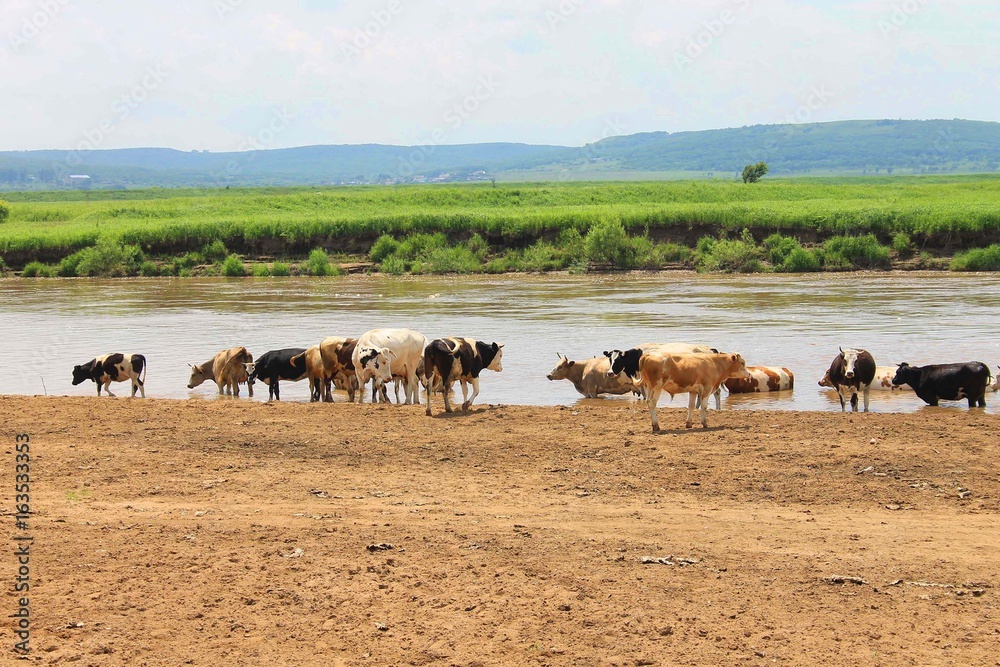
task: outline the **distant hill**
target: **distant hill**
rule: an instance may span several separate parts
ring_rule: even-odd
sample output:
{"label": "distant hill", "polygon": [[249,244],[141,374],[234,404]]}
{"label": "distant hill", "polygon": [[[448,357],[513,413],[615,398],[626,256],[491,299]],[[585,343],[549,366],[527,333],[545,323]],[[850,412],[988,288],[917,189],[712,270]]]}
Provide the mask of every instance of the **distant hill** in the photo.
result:
{"label": "distant hill", "polygon": [[656,132],[613,137],[582,147],[569,147],[504,143],[426,146],[351,145],[306,147],[233,153],[188,152],[159,148],[145,148],[76,152],[54,150],[0,152],[0,190],[64,187],[67,174],[88,174],[92,188],[144,187],[290,185],[487,180],[491,178],[517,177],[529,180],[548,179],[635,178],[645,174],[662,177],[666,175],[732,177],[747,163],[766,160],[773,175],[993,172],[1000,166],[1000,123],[958,120],[905,121],[901,120],[872,120],[790,125],[762,125],[692,132]]}

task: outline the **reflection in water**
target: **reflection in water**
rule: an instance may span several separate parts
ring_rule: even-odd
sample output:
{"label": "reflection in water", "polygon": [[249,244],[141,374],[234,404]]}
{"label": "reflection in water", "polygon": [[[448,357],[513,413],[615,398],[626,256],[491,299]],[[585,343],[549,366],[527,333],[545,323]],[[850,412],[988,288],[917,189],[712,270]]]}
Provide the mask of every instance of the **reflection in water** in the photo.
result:
{"label": "reflection in water", "polygon": [[[415,327],[429,337],[465,335],[506,344],[503,373],[485,376],[480,400],[485,403],[575,404],[580,397],[569,382],[549,382],[545,377],[555,364],[557,351],[579,360],[648,340],[706,343],[723,350],[741,352],[751,365],[787,366],[796,374],[796,390],[777,394],[724,396],[724,409],[840,410],[836,396],[816,384],[841,345],[868,348],[880,365],[981,360],[996,369],[1000,348],[991,328],[1000,315],[1000,276],[961,276],[936,274],[847,274],[808,276],[704,276],[684,273],[589,276],[485,276],[429,278],[358,276],[340,278],[65,280],[0,280],[0,319],[8,371],[0,379],[0,392],[28,394],[49,394],[96,395],[92,385],[69,386],[71,367],[110,350],[145,353],[149,365],[147,387],[151,396],[213,398],[212,384],[187,391],[188,363],[204,362],[220,349],[244,344],[257,356],[271,348],[314,345],[327,335],[357,335],[371,328],[393,326]],[[911,392],[872,392],[873,411],[913,411],[923,405]],[[308,400],[305,382],[287,385],[288,399]],[[596,400],[629,401],[628,396]],[[687,405],[680,396],[671,405]]]}

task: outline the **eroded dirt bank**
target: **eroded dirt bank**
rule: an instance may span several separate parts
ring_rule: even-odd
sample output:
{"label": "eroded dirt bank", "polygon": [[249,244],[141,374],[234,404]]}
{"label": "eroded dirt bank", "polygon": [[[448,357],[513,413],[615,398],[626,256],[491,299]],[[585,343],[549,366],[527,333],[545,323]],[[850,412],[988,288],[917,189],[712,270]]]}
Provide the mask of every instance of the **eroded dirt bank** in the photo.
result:
{"label": "eroded dirt bank", "polygon": [[[652,436],[644,407],[619,403],[575,408],[483,406],[468,416],[426,418],[421,407],[279,404],[256,402],[0,397],[0,497],[3,513],[3,664],[13,663],[14,501],[15,433],[31,434],[31,663],[98,665],[420,665],[533,664],[556,665],[995,665],[1000,664],[999,418],[958,407],[898,415],[732,411],[710,414],[710,430],[669,430],[683,424],[682,410],[661,408],[662,435]],[[864,583],[830,583],[830,577],[848,577]]]}

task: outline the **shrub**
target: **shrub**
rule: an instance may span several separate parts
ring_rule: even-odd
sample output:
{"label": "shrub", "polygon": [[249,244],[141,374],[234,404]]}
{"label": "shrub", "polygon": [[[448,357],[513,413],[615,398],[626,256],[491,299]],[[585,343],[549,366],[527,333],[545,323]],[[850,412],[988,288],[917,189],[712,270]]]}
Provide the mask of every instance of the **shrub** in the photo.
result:
{"label": "shrub", "polygon": [[891,245],[892,249],[901,255],[909,254],[912,249],[912,245],[910,236],[903,232],[898,232],[893,237]]}
{"label": "shrub", "polygon": [[49,266],[37,261],[32,261],[25,266],[22,272],[22,276],[26,278],[41,277],[52,277],[52,270]]}
{"label": "shrub", "polygon": [[950,270],[955,271],[1000,271],[1000,245],[995,244],[985,248],[974,249],[967,252],[957,254],[950,263]]}
{"label": "shrub", "polygon": [[887,268],[889,264],[889,251],[887,247],[881,245],[873,234],[861,236],[849,236],[835,237],[828,240],[823,247],[824,264],[831,268],[841,268],[845,266],[849,268]]}
{"label": "shrub", "polygon": [[489,249],[488,245],[484,238],[478,233],[474,233],[467,242],[466,240],[465,246],[476,258],[479,262],[483,262],[488,255]]}
{"label": "shrub", "polygon": [[485,273],[496,274],[505,273],[511,271],[516,271],[521,269],[521,263],[519,260],[519,253],[516,251],[510,251],[500,256],[494,258],[488,262],[484,268]]}
{"label": "shrub", "polygon": [[222,264],[222,275],[229,277],[242,277],[246,275],[246,269],[244,264],[240,258],[237,255],[233,254],[228,256]]}
{"label": "shrub", "polygon": [[0,276],[3,276],[2,275],[10,270],[3,257],[0,257]]}
{"label": "shrub", "polygon": [[57,270],[58,275],[62,277],[74,277],[78,275],[78,267],[80,262],[83,257],[83,251],[78,251],[62,259]]}
{"label": "shrub", "polygon": [[543,272],[560,268],[561,264],[557,257],[558,253],[557,249],[552,245],[544,241],[540,241],[535,244],[524,251],[520,263],[520,270],[536,272]]}
{"label": "shrub", "polygon": [[107,277],[129,275],[134,274],[143,258],[142,253],[138,246],[133,245],[123,246],[117,241],[107,237],[101,237],[95,246],[80,251],[79,263],[76,268],[76,275],[95,277],[93,276]]}
{"label": "shrub", "polygon": [[288,264],[280,262],[274,262],[270,270],[270,275],[277,277],[287,277],[291,275],[291,268]]}
{"label": "shrub", "polygon": [[10,211],[10,206],[5,200],[0,200],[0,224],[4,223],[9,217]]}
{"label": "shrub", "polygon": [[144,261],[139,268],[139,275],[145,277],[157,277],[161,273],[159,268],[153,261]]}
{"label": "shrub", "polygon": [[429,256],[433,250],[448,247],[447,238],[443,233],[429,234],[420,233],[409,236],[400,243],[394,255],[402,259],[412,261]]}
{"label": "shrub", "polygon": [[306,273],[311,276],[323,276],[334,275],[335,273],[329,262],[329,256],[322,248],[316,248],[310,254],[305,266]]}
{"label": "shrub", "polygon": [[798,273],[803,272],[815,272],[820,270],[821,264],[820,257],[814,252],[801,247],[797,247],[790,252],[784,259],[778,268],[784,272]]}
{"label": "shrub", "polygon": [[688,263],[694,254],[692,250],[686,246],[674,243],[661,243],[656,245],[653,252],[657,260],[658,268],[669,263]]}
{"label": "shrub", "polygon": [[413,271],[440,274],[449,273],[466,273],[477,272],[481,270],[481,264],[477,257],[465,246],[457,246],[449,248],[439,248],[432,251],[425,262],[419,266],[419,271],[416,267]]}
{"label": "shrub", "polygon": [[400,244],[390,235],[384,234],[377,239],[370,249],[369,256],[370,261],[374,263],[380,263],[386,258],[395,253]]}
{"label": "shrub", "polygon": [[252,272],[252,277],[270,277],[272,274],[266,263],[258,263],[253,265]]}
{"label": "shrub", "polygon": [[400,275],[406,272],[406,265],[405,261],[393,255],[383,260],[380,265],[380,271],[387,274],[394,275]]}
{"label": "shrub", "polygon": [[779,233],[775,233],[765,238],[762,244],[772,265],[778,267],[783,265],[787,257],[794,251],[801,248],[800,243],[795,238],[784,236]]}
{"label": "shrub", "polygon": [[700,256],[699,270],[715,272],[752,273],[762,271],[761,261],[762,250],[754,243],[752,236],[745,228],[740,240],[719,240],[712,243],[709,251]]}
{"label": "shrub", "polygon": [[202,248],[202,254],[207,262],[218,262],[222,261],[228,257],[229,253],[224,243],[220,240],[216,240]]}
{"label": "shrub", "polygon": [[610,263],[614,268],[625,269],[630,268],[634,265],[635,253],[633,246],[621,222],[615,219],[605,219],[592,226],[585,237],[585,255],[590,262],[603,263]]}
{"label": "shrub", "polygon": [[175,260],[175,263],[179,269],[190,269],[195,267],[204,263],[204,258],[200,253],[194,252],[190,252]]}

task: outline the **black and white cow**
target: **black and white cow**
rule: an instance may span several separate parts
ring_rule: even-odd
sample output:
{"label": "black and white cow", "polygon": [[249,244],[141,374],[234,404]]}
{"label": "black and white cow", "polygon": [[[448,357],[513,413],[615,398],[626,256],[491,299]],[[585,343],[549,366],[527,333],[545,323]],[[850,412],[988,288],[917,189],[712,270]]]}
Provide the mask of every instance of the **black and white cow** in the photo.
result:
{"label": "black and white cow", "polygon": [[[272,350],[263,354],[254,362],[246,365],[250,381],[259,380],[269,385],[269,403],[273,400],[280,400],[279,380],[298,381],[306,377],[307,371],[305,356],[306,348],[285,348],[287,349]],[[297,356],[296,364],[291,360]]]}
{"label": "black and white cow", "polygon": [[110,391],[110,382],[122,382],[130,380],[132,389],[131,397],[135,396],[137,390],[141,392],[141,396],[145,398],[144,388],[146,360],[142,354],[132,354],[112,353],[97,357],[83,364],[74,366],[72,384],[76,386],[89,379],[95,382],[97,386],[97,395],[100,397],[102,386],[110,397],[115,395]]}
{"label": "black and white cow", "polygon": [[986,407],[985,394],[991,376],[988,366],[981,362],[930,365],[918,367],[903,363],[899,365],[893,382],[900,385],[906,384],[913,388],[917,395],[929,405],[936,406],[940,400],[956,400],[967,399],[970,408],[975,406]]}
{"label": "black and white cow", "polygon": [[838,393],[843,412],[846,412],[846,396],[850,394],[850,402],[854,412],[858,412],[858,393],[862,392],[864,396],[864,412],[869,412],[869,405],[870,387],[876,375],[876,364],[872,355],[867,350],[850,348],[846,350],[840,347],[840,352],[833,361],[828,371],[828,377],[833,387]]}
{"label": "black and white cow", "polygon": [[[487,343],[469,338],[449,337],[432,341],[425,349],[423,357],[425,386],[429,388],[427,394],[426,415],[431,416],[431,397],[434,392],[429,389],[435,387],[440,381],[446,412],[452,412],[449,400],[449,393],[454,382],[458,380],[461,385],[463,396],[462,412],[466,412],[479,394],[479,376],[483,369],[502,372],[502,345],[495,343]],[[468,397],[467,384],[472,384],[473,391],[472,396]]]}

